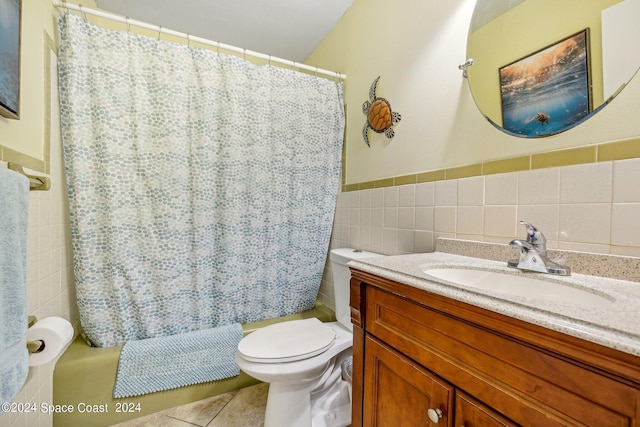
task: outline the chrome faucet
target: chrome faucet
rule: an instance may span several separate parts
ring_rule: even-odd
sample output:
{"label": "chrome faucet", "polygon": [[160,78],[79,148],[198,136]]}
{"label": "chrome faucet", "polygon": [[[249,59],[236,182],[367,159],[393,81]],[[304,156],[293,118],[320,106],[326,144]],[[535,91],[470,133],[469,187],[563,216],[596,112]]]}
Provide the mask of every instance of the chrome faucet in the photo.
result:
{"label": "chrome faucet", "polygon": [[526,240],[518,239],[512,240],[508,245],[513,249],[519,251],[519,260],[509,260],[506,264],[510,267],[531,271],[560,275],[570,275],[570,268],[566,266],[562,266],[554,262],[549,260],[546,254],[546,239],[543,233],[534,226],[524,221],[519,222],[526,228],[527,234]]}

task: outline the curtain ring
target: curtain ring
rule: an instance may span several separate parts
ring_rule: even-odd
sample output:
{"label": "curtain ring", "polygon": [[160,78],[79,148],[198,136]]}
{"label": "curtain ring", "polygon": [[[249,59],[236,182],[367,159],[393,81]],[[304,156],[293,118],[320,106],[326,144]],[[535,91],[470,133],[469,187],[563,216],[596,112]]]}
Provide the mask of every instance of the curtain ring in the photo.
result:
{"label": "curtain ring", "polygon": [[318,68],[316,65],[315,70],[315,75],[314,73],[315,77],[318,77]]}
{"label": "curtain ring", "polygon": [[158,35],[157,39],[159,42],[160,38],[162,31],[162,26],[159,26]]}
{"label": "curtain ring", "polygon": [[271,66],[272,64],[271,65],[271,60],[272,56],[270,54],[268,60],[268,65]]}
{"label": "curtain ring", "polygon": [[82,4],[79,4],[79,9],[83,17],[85,22],[88,22],[86,14],[83,10],[83,8]]}
{"label": "curtain ring", "polygon": [[220,52],[220,42],[218,41],[216,43],[216,47],[217,53],[219,56]]}
{"label": "curtain ring", "polygon": [[125,20],[126,28],[127,33],[130,33],[130,28],[129,17],[127,16],[125,16]]}
{"label": "curtain ring", "polygon": [[246,48],[243,48],[243,58],[246,62]]}
{"label": "curtain ring", "polygon": [[187,34],[187,46],[190,47],[190,34]]}

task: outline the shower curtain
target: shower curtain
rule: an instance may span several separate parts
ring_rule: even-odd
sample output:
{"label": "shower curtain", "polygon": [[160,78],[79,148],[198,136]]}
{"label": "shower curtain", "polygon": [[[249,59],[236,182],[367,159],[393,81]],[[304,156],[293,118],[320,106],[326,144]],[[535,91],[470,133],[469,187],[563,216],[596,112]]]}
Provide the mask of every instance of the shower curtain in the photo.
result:
{"label": "shower curtain", "polygon": [[96,346],[111,346],[134,340],[175,334],[237,322],[251,322],[312,308],[319,288],[329,242],[339,182],[344,124],[342,84],[283,68],[252,64],[237,57],[138,35],[103,29],[69,13],[60,16],[59,82],[64,152],[69,196],[78,307],[84,332]]}

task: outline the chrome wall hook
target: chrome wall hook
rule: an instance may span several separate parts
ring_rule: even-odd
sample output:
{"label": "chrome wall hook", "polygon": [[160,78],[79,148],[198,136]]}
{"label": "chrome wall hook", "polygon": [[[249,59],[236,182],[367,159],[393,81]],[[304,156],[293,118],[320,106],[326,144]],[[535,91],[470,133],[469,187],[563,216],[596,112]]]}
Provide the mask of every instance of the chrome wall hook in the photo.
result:
{"label": "chrome wall hook", "polygon": [[468,68],[474,64],[474,59],[472,58],[470,58],[466,60],[466,62],[458,66],[459,69],[462,70],[464,79],[465,78],[468,78]]}

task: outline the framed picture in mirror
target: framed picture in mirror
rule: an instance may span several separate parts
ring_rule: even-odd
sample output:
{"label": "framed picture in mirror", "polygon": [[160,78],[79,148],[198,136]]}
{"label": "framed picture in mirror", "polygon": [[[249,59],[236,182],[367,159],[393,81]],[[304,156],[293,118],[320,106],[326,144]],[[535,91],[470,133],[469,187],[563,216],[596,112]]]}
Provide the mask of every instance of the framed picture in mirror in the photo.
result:
{"label": "framed picture in mirror", "polygon": [[19,119],[20,103],[20,45],[21,23],[21,0],[0,0],[0,116],[12,119]]}
{"label": "framed picture in mirror", "polygon": [[589,29],[585,29],[553,44],[543,48],[499,69],[500,88],[502,105],[503,128],[509,132],[527,137],[540,137],[558,133],[571,127],[588,116],[592,109],[589,52]]}

